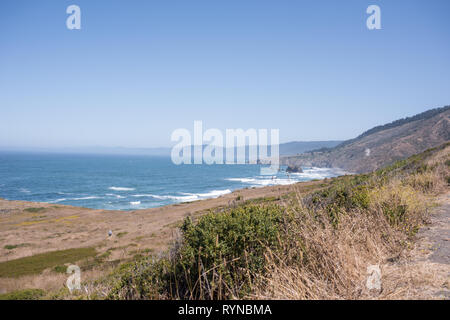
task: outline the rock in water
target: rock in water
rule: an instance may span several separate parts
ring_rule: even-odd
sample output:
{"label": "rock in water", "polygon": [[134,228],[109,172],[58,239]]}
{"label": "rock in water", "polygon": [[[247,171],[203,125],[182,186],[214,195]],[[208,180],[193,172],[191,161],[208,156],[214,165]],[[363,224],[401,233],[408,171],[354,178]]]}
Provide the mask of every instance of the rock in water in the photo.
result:
{"label": "rock in water", "polygon": [[303,171],[301,167],[296,165],[289,165],[286,170],[286,172],[295,173],[302,173]]}

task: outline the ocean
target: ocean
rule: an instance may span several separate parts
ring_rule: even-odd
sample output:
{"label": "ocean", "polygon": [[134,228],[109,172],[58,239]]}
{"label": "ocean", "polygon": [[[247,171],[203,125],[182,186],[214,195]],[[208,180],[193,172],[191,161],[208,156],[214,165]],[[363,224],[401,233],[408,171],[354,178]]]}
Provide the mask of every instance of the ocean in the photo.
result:
{"label": "ocean", "polygon": [[96,209],[129,210],[149,208],[216,197],[229,193],[237,189],[290,184],[297,182],[336,176],[344,173],[335,169],[305,167],[303,173],[292,174],[288,177],[285,172],[279,172],[274,178],[260,175],[260,165],[174,165],[169,157],[159,156],[98,155],[1,152],[0,157],[0,198],[11,200],[23,200],[84,207]]}

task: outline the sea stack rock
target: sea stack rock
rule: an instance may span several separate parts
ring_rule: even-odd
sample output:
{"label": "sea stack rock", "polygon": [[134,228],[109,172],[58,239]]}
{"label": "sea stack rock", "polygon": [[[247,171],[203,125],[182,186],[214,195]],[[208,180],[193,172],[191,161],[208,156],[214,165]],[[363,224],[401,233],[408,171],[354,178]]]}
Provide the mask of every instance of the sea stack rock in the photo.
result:
{"label": "sea stack rock", "polygon": [[293,173],[302,173],[303,171],[301,167],[296,165],[289,165],[286,170],[286,172]]}

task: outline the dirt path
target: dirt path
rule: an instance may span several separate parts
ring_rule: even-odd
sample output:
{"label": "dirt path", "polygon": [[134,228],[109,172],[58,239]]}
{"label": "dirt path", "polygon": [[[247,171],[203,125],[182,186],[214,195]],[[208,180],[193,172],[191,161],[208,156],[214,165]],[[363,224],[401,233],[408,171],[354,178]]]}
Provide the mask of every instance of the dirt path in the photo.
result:
{"label": "dirt path", "polygon": [[431,215],[431,224],[420,229],[417,235],[417,240],[414,247],[409,253],[407,257],[390,265],[385,265],[383,269],[384,277],[392,292],[385,297],[387,298],[400,299],[441,299],[450,300],[450,192],[438,198],[439,206],[433,209]]}

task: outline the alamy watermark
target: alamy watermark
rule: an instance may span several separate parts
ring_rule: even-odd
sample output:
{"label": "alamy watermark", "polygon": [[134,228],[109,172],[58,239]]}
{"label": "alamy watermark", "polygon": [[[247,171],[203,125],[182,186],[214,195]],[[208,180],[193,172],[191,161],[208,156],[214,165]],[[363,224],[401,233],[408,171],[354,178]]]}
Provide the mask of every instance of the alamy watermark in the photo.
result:
{"label": "alamy watermark", "polygon": [[67,7],[66,12],[66,13],[71,15],[66,19],[66,27],[70,30],[75,30],[73,29],[80,30],[81,28],[81,10],[79,6],[75,5],[71,5]]}
{"label": "alamy watermark", "polygon": [[78,265],[69,265],[65,273],[70,274],[66,282],[66,285],[70,292],[72,293],[73,290],[80,290],[81,288],[81,271]]}
{"label": "alamy watermark", "polygon": [[377,5],[371,5],[367,8],[366,13],[371,15],[366,19],[366,25],[369,30],[380,30],[381,28],[381,10],[379,6]]}
{"label": "alamy watermark", "polygon": [[[72,4],[66,8],[66,13],[70,15],[66,20],[66,25],[69,30],[81,30],[81,10],[78,5]],[[381,29],[381,8],[377,5],[369,5],[366,10],[366,13],[370,15],[366,21],[366,25],[369,30],[377,30]]]}
{"label": "alamy watermark", "polygon": [[367,273],[368,277],[366,281],[366,285],[367,289],[372,290],[376,290],[380,291],[381,289],[381,270],[379,266],[380,265],[372,265],[367,267]]}
{"label": "alamy watermark", "polygon": [[255,164],[259,163],[269,165],[261,167],[261,175],[273,175],[277,173],[279,169],[279,129],[270,129],[270,141],[269,139],[269,129],[248,129],[244,131],[243,129],[225,129],[225,136],[220,129],[212,128],[203,132],[203,121],[194,121],[194,125],[193,136],[189,130],[182,128],[174,130],[171,136],[171,140],[178,143],[172,148],[171,157],[173,163],[178,164]]}

